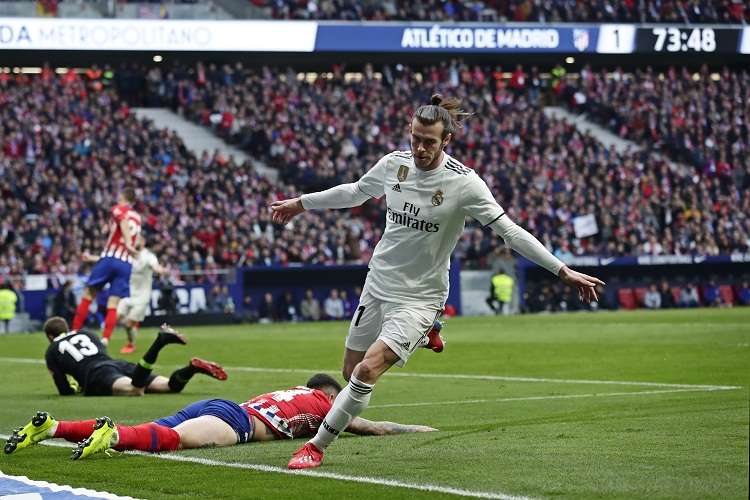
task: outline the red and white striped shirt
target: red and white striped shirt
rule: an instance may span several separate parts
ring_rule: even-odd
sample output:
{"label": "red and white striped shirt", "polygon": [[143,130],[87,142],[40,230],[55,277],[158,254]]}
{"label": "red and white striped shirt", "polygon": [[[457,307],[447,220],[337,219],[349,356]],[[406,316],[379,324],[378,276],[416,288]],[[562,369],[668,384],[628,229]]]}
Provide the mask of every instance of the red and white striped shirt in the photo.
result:
{"label": "red and white striped shirt", "polygon": [[118,204],[113,207],[111,211],[111,221],[110,223],[112,228],[110,237],[100,257],[113,257],[128,262],[132,263],[132,257],[125,246],[122,232],[120,226],[121,221],[126,220],[130,227],[131,239],[131,245],[134,246],[137,237],[141,230],[141,216],[127,204]]}
{"label": "red and white striped shirt", "polygon": [[271,428],[279,438],[291,438],[310,437],[314,435],[332,405],[327,394],[317,389],[311,389],[304,386],[298,386],[286,390],[260,395],[240,405],[249,415],[257,417]]}

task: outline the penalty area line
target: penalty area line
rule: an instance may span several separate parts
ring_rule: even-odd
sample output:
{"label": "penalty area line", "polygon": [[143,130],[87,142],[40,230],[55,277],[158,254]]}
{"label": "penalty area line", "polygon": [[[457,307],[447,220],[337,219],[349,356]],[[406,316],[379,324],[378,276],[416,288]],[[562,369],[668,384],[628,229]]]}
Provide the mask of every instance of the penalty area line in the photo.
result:
{"label": "penalty area line", "polygon": [[[562,379],[512,376],[468,374],[432,373],[399,372],[389,371],[384,376],[389,378],[394,377],[421,378],[434,379],[500,381],[511,382],[550,383],[579,385],[613,385],[639,387],[650,387],[672,389],[719,390],[731,390],[742,389],[742,386],[709,385],[701,384],[686,384],[638,381],[596,380],[580,379]],[[240,366],[224,366],[225,370],[242,372],[265,373],[292,373],[313,374],[323,372],[338,372],[338,369],[275,368]],[[29,364],[45,364],[44,359],[5,357],[0,357],[0,362],[11,362]],[[183,365],[160,365],[171,368],[178,367]]]}
{"label": "penalty area line", "polygon": [[695,388],[647,391],[627,392],[599,393],[539,396],[526,396],[505,398],[446,401],[402,403],[398,403],[374,405],[369,405],[367,409],[408,407],[435,406],[457,404],[480,404],[522,401],[553,400],[584,398],[609,397],[632,396],[693,392],[710,392],[732,390],[732,388]]}
{"label": "penalty area line", "polygon": [[[367,476],[359,476],[314,470],[292,470],[272,465],[230,462],[191,456],[165,453],[154,454],[137,451],[128,451],[124,454],[146,457],[156,459],[218,467],[225,467],[271,473],[336,480],[350,482],[431,492],[448,494],[465,497],[504,500],[532,500],[531,497],[515,495],[497,492],[478,491],[426,483],[413,483],[397,480]],[[53,441],[49,440],[39,443],[48,446],[68,448],[72,449],[74,444],[57,440]],[[8,435],[0,434],[0,439],[9,439]]]}

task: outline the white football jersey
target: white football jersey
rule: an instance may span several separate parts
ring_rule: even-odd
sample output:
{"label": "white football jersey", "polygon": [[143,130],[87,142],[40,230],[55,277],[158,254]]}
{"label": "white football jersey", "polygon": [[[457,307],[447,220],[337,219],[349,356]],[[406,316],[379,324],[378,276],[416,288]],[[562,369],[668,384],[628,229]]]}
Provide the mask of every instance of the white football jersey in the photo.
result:
{"label": "white football jersey", "polygon": [[504,211],[496,201],[485,182],[473,171],[445,153],[441,164],[433,170],[423,171],[415,167],[411,152],[395,151],[383,157],[355,185],[364,193],[375,198],[385,197],[387,207],[385,231],[372,256],[366,281],[369,292],[375,297],[385,301],[414,302],[443,305],[448,296],[450,257],[464,229],[465,217],[470,216],[486,226],[504,216]]}
{"label": "white football jersey", "polygon": [[158,259],[150,250],[143,248],[139,253],[137,258],[133,261],[130,282],[130,297],[135,301],[146,301],[150,300],[154,267],[158,265]]}

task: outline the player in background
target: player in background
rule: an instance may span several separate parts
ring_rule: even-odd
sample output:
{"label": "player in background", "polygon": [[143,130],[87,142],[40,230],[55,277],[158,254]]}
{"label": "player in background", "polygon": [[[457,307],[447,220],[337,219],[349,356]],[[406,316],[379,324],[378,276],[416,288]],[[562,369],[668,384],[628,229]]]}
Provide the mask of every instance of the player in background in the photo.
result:
{"label": "player in background", "polygon": [[71,395],[79,392],[70,383],[68,376],[72,378],[80,390],[86,395],[107,396],[137,396],[149,392],[159,393],[180,392],[195,373],[202,373],[219,380],[228,378],[221,365],[193,357],[188,365],[173,372],[169,378],[152,374],[152,369],[162,348],[170,344],[186,344],[186,338],[166,324],[162,325],[156,338],[141,360],[136,364],[123,360],[112,359],[106,353],[106,349],[97,336],[84,330],[68,330],[66,319],[59,317],[52,317],[45,322],[43,329],[50,343],[45,355],[45,361],[60,395]]}
{"label": "player in background", "polygon": [[107,346],[113,330],[117,322],[117,307],[120,299],[129,296],[129,283],[133,259],[138,253],[135,247],[135,241],[141,229],[141,216],[131,207],[135,200],[135,191],[131,188],[125,188],[118,196],[118,202],[111,210],[110,235],[99,260],[94,266],[88,279],[82,299],[77,308],[72,325],[72,330],[78,330],[84,326],[89,310],[90,304],[105,284],[109,283],[110,287],[104,328],[102,336],[102,343]]}
{"label": "player in background", "polygon": [[548,270],[569,285],[577,287],[580,299],[586,302],[596,298],[595,286],[604,284],[601,280],[572,270],[549,252],[536,238],[513,222],[495,199],[483,179],[444,151],[468,114],[461,111],[459,99],[444,99],[436,93],[428,105],[420,106],[412,117],[410,128],[411,151],[395,151],[384,156],[357,182],[336,186],[328,190],[272,203],[273,222],[285,224],[297,215],[309,209],[346,208],[357,206],[372,198],[385,197],[387,207],[386,228],[373,253],[359,305],[352,319],[346,342],[343,373],[349,383],[340,393],[315,436],[294,454],[288,465],[292,469],[320,467],[324,450],[368,405],[374,384],[393,365],[403,366],[418,347],[431,344],[429,334],[447,299],[450,256],[464,230],[465,216],[471,216],[503,238],[512,249]]}
{"label": "player in background", "polygon": [[[128,343],[120,350],[120,354],[128,354],[135,351],[135,341],[141,323],[145,318],[151,297],[153,277],[154,272],[160,275],[167,274],[168,269],[160,264],[156,255],[146,247],[144,235],[140,234],[136,238],[135,248],[138,253],[133,261],[129,285],[130,291],[129,297],[120,298],[117,308],[117,316],[124,321]],[[97,262],[100,258],[84,253],[83,260],[87,262]]]}
{"label": "player in background", "polygon": [[[316,374],[305,385],[261,395],[241,404],[222,399],[198,401],[170,416],[136,426],[115,425],[109,417],[80,421],[58,421],[46,412],[38,412],[27,425],[14,431],[4,447],[5,454],[10,454],[49,438],[62,438],[79,444],[73,451],[73,459],[84,458],[111,448],[118,450],[138,450],[150,452],[170,451],[212,446],[223,447],[251,442],[308,437],[314,434],[341,388],[336,380],[326,374]],[[430,427],[418,425],[406,425],[389,422],[374,422],[361,418],[354,418],[346,430],[358,435],[381,435],[436,431]]]}

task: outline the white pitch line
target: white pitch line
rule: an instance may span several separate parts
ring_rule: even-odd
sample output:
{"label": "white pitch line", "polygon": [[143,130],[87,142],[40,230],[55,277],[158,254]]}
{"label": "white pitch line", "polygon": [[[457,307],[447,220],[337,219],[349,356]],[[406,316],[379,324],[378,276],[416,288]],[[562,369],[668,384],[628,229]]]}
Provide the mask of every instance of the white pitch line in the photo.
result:
{"label": "white pitch line", "polygon": [[[406,372],[389,372],[384,376],[389,377],[432,378],[478,380],[539,383],[577,384],[584,385],[619,385],[626,386],[694,389],[717,390],[727,390],[742,389],[742,386],[707,385],[701,384],[682,384],[654,382],[574,379],[561,379],[473,374],[420,373]],[[244,366],[224,366],[225,370],[246,372],[269,373],[298,373],[311,374],[323,372],[338,372],[338,369],[316,369],[282,368],[250,367]],[[44,364],[44,359],[0,357],[0,361],[33,364]],[[167,367],[175,367],[179,365],[161,365]]]}
{"label": "white pitch line", "polygon": [[409,407],[434,406],[456,404],[475,404],[504,402],[525,401],[548,400],[583,398],[606,397],[661,394],[689,392],[709,392],[731,390],[722,388],[691,388],[687,389],[679,389],[648,391],[630,392],[600,393],[561,395],[539,396],[532,396],[490,399],[480,399],[453,401],[420,402],[410,403],[398,403],[375,405],[369,405],[367,409],[384,408]]}
{"label": "white pitch line", "polygon": [[[450,494],[465,497],[506,500],[532,500],[531,497],[512,495],[499,492],[492,492],[469,490],[426,483],[412,483],[403,481],[367,476],[358,476],[315,470],[291,470],[280,467],[262,464],[254,464],[234,462],[227,462],[190,456],[166,453],[160,454],[155,454],[129,450],[126,454],[179,462],[195,463],[200,465],[217,466],[271,473],[320,478],[400,488],[423,491]],[[57,447],[72,448],[74,444],[60,441],[44,441],[39,444]],[[0,434],[0,439],[8,439],[8,435]]]}

